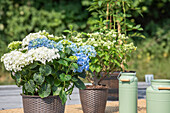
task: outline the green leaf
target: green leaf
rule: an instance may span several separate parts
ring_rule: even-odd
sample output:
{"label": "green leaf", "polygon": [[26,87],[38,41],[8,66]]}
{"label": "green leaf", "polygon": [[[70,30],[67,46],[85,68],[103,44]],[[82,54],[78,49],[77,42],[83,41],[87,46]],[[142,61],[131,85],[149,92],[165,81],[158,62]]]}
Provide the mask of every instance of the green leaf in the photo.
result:
{"label": "green leaf", "polygon": [[129,37],[135,37],[146,38],[145,36],[140,33],[132,33],[134,34],[130,34]]}
{"label": "green leaf", "polygon": [[63,58],[67,61],[71,61],[71,59],[69,58]]}
{"label": "green leaf", "polygon": [[15,73],[15,78],[17,86],[19,86],[19,85],[21,82],[21,74],[17,73]]}
{"label": "green leaf", "polygon": [[129,24],[127,25],[130,29],[131,28],[134,26]]}
{"label": "green leaf", "polygon": [[61,90],[62,90],[62,87],[59,87],[54,85],[52,88],[53,96],[58,96],[59,95]]}
{"label": "green leaf", "polygon": [[67,96],[65,91],[63,90],[61,90],[59,96],[62,101],[63,106],[65,104],[67,100]]}
{"label": "green leaf", "polygon": [[55,78],[57,77],[57,73],[53,68],[51,75]]}
{"label": "green leaf", "polygon": [[29,74],[29,70],[23,69],[22,71],[22,75],[28,75]]}
{"label": "green leaf", "polygon": [[73,26],[73,25],[69,25],[69,28],[72,32]]}
{"label": "green leaf", "polygon": [[128,66],[126,63],[125,63],[122,64],[124,65],[127,70]]}
{"label": "green leaf", "polygon": [[92,65],[88,68],[93,72],[94,72],[95,68],[94,65]]}
{"label": "green leaf", "polygon": [[46,80],[50,85],[51,83],[51,87],[54,83],[54,77],[52,76],[48,76],[47,75]]}
{"label": "green leaf", "polygon": [[63,32],[71,33],[71,31],[69,30],[64,30]]}
{"label": "green leaf", "polygon": [[99,57],[101,57],[105,55],[104,53],[98,53]]}
{"label": "green leaf", "polygon": [[96,73],[97,72],[100,72],[101,70],[101,68],[98,64],[95,68]]}
{"label": "green leaf", "polygon": [[58,62],[55,60],[53,60],[53,64],[52,62],[54,69],[52,69],[52,73],[50,74],[55,74],[55,72],[57,72],[59,68],[58,69],[59,65]]}
{"label": "green leaf", "polygon": [[109,55],[106,54],[105,59],[107,62],[109,59]]}
{"label": "green leaf", "polygon": [[37,85],[42,85],[45,79],[45,77],[40,73],[35,73],[33,76],[33,78]]}
{"label": "green leaf", "polygon": [[93,64],[99,61],[98,58],[92,58],[91,61]]}
{"label": "green leaf", "polygon": [[143,28],[138,28],[139,31],[143,31]]}
{"label": "green leaf", "polygon": [[74,62],[71,66],[70,70],[76,71],[74,70],[77,69],[78,69],[78,65],[75,63]]}
{"label": "green leaf", "polygon": [[72,66],[77,69],[78,69],[78,67],[77,63],[73,63]]}
{"label": "green leaf", "polygon": [[39,69],[40,73],[45,75],[46,76],[50,75],[52,73],[52,69],[51,66],[47,65],[42,65]]}
{"label": "green leaf", "polygon": [[78,78],[77,77],[78,81],[76,83],[75,81],[75,86],[80,89],[85,89],[86,87],[84,83]]}
{"label": "green leaf", "polygon": [[141,27],[141,25],[137,25],[136,28],[137,29]]}
{"label": "green leaf", "polygon": [[120,63],[116,60],[113,61],[120,67]]}
{"label": "green leaf", "polygon": [[12,72],[10,73],[12,74],[10,74],[13,80],[14,79],[15,80],[16,79]]}
{"label": "green leaf", "polygon": [[68,62],[64,60],[60,59],[59,61],[56,61],[60,64],[66,66],[68,66]]}
{"label": "green leaf", "polygon": [[62,74],[59,75],[59,76],[62,81],[67,81],[71,80],[72,76],[67,74],[62,73]]}
{"label": "green leaf", "polygon": [[87,33],[83,32],[80,34],[87,36]]}
{"label": "green leaf", "polygon": [[39,96],[42,98],[48,97],[51,93],[51,85],[48,83],[44,83],[41,87],[39,91],[38,92]]}
{"label": "green leaf", "polygon": [[[109,63],[106,61],[104,61],[104,65],[107,66],[109,66]],[[111,59],[110,61],[112,61]]]}
{"label": "green leaf", "polygon": [[70,48],[66,48],[66,51],[65,51],[67,54],[71,54],[71,49]]}
{"label": "green leaf", "polygon": [[60,57],[63,58],[65,58],[66,54],[65,56],[65,53],[61,52],[63,53],[60,53]]}
{"label": "green leaf", "polygon": [[74,87],[74,85],[66,91],[67,96],[68,94],[71,95],[73,91]]}
{"label": "green leaf", "polygon": [[32,69],[36,68],[38,66],[38,62],[34,62],[34,63],[29,65],[29,68]]}
{"label": "green leaf", "polygon": [[35,88],[35,84],[33,80],[30,80],[28,81],[24,84],[26,91],[32,93],[33,95]]}
{"label": "green leaf", "polygon": [[54,80],[54,85],[58,87],[61,83],[61,81],[57,79]]}
{"label": "green leaf", "polygon": [[103,2],[104,1],[98,1],[99,8],[100,6],[101,8],[101,6]]}
{"label": "green leaf", "polygon": [[73,82],[77,82],[79,80],[75,77],[71,77],[73,78],[71,79]]}
{"label": "green leaf", "polygon": [[84,78],[86,77],[86,72],[84,71],[78,75],[79,77]]}

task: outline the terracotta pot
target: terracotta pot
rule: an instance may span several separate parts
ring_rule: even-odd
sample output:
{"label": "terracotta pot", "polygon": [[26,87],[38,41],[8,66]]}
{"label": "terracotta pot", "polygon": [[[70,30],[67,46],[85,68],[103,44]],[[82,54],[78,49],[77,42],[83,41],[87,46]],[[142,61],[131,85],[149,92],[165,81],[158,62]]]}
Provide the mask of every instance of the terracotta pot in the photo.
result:
{"label": "terracotta pot", "polygon": [[61,98],[60,100],[59,96],[51,96],[44,98],[42,98],[38,96],[25,95],[21,95],[22,97],[23,103],[24,113],[64,113],[65,107],[65,105],[62,105]]}
{"label": "terracotta pot", "polygon": [[87,88],[84,90],[79,90],[81,103],[82,107],[84,113],[105,113],[106,104],[108,92],[108,89],[106,88],[88,88],[87,90]]}

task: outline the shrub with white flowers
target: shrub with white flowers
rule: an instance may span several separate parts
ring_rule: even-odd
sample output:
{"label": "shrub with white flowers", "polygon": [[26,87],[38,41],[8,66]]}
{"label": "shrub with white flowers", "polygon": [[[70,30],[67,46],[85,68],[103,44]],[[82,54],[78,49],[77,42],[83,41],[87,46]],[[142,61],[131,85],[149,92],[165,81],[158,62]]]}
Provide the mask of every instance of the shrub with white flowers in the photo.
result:
{"label": "shrub with white flowers", "polygon": [[[84,53],[88,52],[88,54],[92,54],[88,50],[89,47],[92,52],[93,55],[93,49],[96,53],[95,54],[96,57],[91,57],[91,59],[89,63],[89,68],[91,72],[86,76],[89,81],[90,82],[94,85],[99,85],[102,80],[110,73],[112,73],[115,71],[119,71],[123,69],[121,68],[127,67],[127,59],[129,59],[131,51],[137,50],[133,43],[129,40],[129,37],[124,35],[125,34],[119,34],[113,30],[105,30],[104,32],[86,33],[78,33],[76,32],[74,36],[70,36],[70,40],[71,38],[73,42],[77,43],[77,45],[81,45],[84,49],[81,49],[86,52]],[[72,31],[67,31],[72,34],[73,34]],[[91,45],[92,47],[92,48],[90,47]]]}
{"label": "shrub with white flowers", "polygon": [[84,89],[85,85],[79,77],[85,78],[85,71],[89,70],[90,59],[96,57],[96,52],[94,47],[90,45],[85,45],[81,46],[69,40],[65,39],[65,36],[59,37],[52,35],[45,31],[41,31],[36,33],[31,33],[27,36],[21,41],[15,41],[9,44],[8,48],[11,50],[9,53],[4,54],[1,58],[1,62],[3,62],[6,69],[11,72],[11,76],[16,82],[19,87],[22,86],[23,90],[23,94],[28,95],[38,95],[43,98],[51,95],[55,95],[61,98],[63,105],[67,99],[67,95],[71,95],[73,90],[74,86],[78,87],[80,89]]}

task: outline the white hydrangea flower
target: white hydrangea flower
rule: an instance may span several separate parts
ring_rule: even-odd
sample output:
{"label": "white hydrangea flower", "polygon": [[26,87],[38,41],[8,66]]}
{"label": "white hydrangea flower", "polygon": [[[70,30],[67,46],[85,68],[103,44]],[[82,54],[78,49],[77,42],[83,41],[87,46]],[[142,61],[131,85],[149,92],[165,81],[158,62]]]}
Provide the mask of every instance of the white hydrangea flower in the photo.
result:
{"label": "white hydrangea flower", "polygon": [[48,37],[53,38],[54,38],[54,37],[53,33],[52,35],[48,35]]}
{"label": "white hydrangea flower", "polygon": [[99,45],[97,44],[92,44],[96,47]]}
{"label": "white hydrangea flower", "polygon": [[114,34],[111,36],[115,37],[118,35]]}
{"label": "white hydrangea flower", "polygon": [[18,72],[16,71],[21,71],[23,67],[24,67],[34,62],[34,61],[38,61],[45,65],[47,61],[48,62],[52,62],[54,58],[55,59],[59,59],[60,57],[59,53],[57,52],[60,50],[56,49],[49,49],[45,47],[40,47],[36,49],[32,49],[26,52],[27,53],[23,53],[21,52],[16,50],[12,51],[9,53],[3,55],[1,59],[1,62],[3,62],[6,69],[6,70],[11,71]]}

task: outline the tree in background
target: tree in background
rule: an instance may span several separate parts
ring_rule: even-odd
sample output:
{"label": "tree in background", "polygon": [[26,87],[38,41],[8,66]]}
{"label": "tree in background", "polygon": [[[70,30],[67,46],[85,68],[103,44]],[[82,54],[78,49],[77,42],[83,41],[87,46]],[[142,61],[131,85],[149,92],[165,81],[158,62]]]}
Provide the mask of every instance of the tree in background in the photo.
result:
{"label": "tree in background", "polygon": [[[170,5],[170,0],[137,0],[133,1],[133,7],[129,9],[124,5],[125,7],[126,17],[128,17],[126,26],[124,27],[125,24],[123,23],[124,19],[123,18],[125,15],[121,13],[115,11],[120,9],[114,5],[120,0],[108,0],[104,1],[100,0],[93,0],[96,1],[96,8],[94,9],[98,10],[98,13],[94,12],[91,13],[92,17],[89,18],[88,23],[93,25],[97,23],[98,23],[98,19],[102,17],[107,18],[105,23],[109,25],[108,26],[112,25],[113,21],[107,21],[108,20],[110,20],[110,15],[113,16],[113,20],[117,17],[122,17],[122,19],[117,21],[120,21],[120,25],[123,25],[123,28],[127,28],[130,30],[134,30],[128,34],[133,33],[134,33],[135,29],[141,29],[139,25],[135,26],[130,23],[135,23],[139,24],[140,23],[144,29],[144,33],[147,38],[146,39],[133,37],[133,39],[138,46],[137,52],[132,55],[133,57],[131,61],[129,62],[130,66],[130,69],[135,70],[138,72],[138,76],[140,80],[144,80],[144,75],[149,73],[153,73],[155,76],[155,78],[170,78],[170,76],[168,76],[167,71],[169,74],[169,69],[170,59],[169,55],[170,51],[170,32],[169,28],[170,24],[170,14],[168,10],[168,9]],[[115,2],[115,4],[113,3],[109,4],[109,10],[110,10],[115,13],[113,14],[103,15],[108,10],[105,6],[105,11],[103,12],[102,13],[99,9],[103,8],[104,2],[108,2],[106,1]],[[124,8],[123,8],[121,3],[117,3],[117,5],[121,5],[120,7],[124,12]],[[95,30],[96,26],[91,26],[91,30]],[[130,0],[125,0],[125,2],[128,2],[132,0]],[[102,7],[98,8],[97,4]],[[126,29],[122,29],[123,33]],[[129,15],[129,10],[131,13],[131,15]],[[114,29],[115,24],[112,26]],[[134,8],[138,10],[135,11]],[[142,17],[141,15],[142,12]],[[98,16],[101,15],[103,16]]]}

